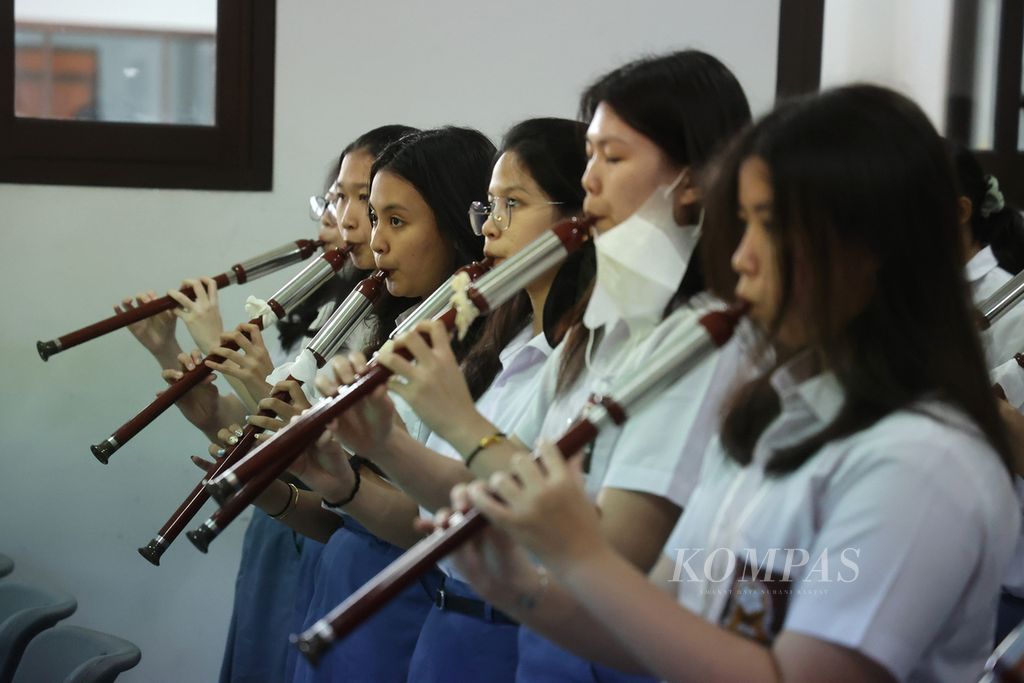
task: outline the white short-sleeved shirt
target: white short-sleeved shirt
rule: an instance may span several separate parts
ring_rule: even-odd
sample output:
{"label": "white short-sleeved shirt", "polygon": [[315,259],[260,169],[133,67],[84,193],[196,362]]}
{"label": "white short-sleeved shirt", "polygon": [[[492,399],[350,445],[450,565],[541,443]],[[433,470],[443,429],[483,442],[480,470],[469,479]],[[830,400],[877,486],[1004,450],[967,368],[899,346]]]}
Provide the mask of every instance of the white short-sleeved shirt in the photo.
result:
{"label": "white short-sleeved shirt", "polygon": [[[683,508],[696,482],[706,445],[717,428],[717,414],[740,356],[736,342],[730,342],[724,351],[713,354],[684,376],[656,394],[637,409],[627,410],[628,418],[623,426],[605,425],[591,447],[586,483],[587,494],[594,499],[603,487],[644,492],[666,498]],[[514,429],[517,438],[532,447],[541,439],[556,441],[576,419],[591,395],[609,393],[614,397],[616,383],[636,372],[653,352],[683,324],[691,324],[696,311],[690,306],[677,310],[647,332],[632,331],[622,320],[615,323],[601,341],[578,380],[560,395],[554,391],[565,345],[558,347],[545,364],[535,397]],[[693,305],[711,303],[710,299],[703,298]]]}
{"label": "white short-sleeved shirt", "polygon": [[807,379],[809,356],[804,354],[777,371],[770,380],[781,401],[781,412],[757,441],[751,465],[743,467],[727,456],[716,438],[709,450],[699,484],[666,549],[675,560],[679,602],[724,628],[770,643],[781,631],[799,632],[858,651],[884,666],[899,681],[976,681],[991,650],[999,589],[1020,524],[1016,498],[1004,465],[971,421],[947,405],[933,402],[891,414],[869,428],[827,444],[797,470],[783,475],[765,475],[765,465],[776,450],[796,443],[831,423],[843,405],[842,389],[833,375],[825,373]]}
{"label": "white short-sleeved shirt", "polygon": [[[1024,304],[1019,304],[1011,309],[986,331],[981,334],[988,365],[991,369],[1012,358],[1018,353],[1024,352]],[[1011,274],[999,267],[991,247],[985,247],[970,259],[966,267],[966,276],[972,290],[972,298],[976,304],[980,304],[994,293],[1012,278]]]}
{"label": "white short-sleeved shirt", "polygon": [[[519,420],[536,391],[540,376],[540,369],[552,351],[543,333],[533,336],[531,328],[526,327],[498,353],[502,367],[488,388],[476,402],[476,410],[498,428],[506,431]],[[426,446],[440,454],[461,462],[463,458],[450,444],[435,433],[431,433],[425,442]],[[438,564],[446,573],[461,579],[449,560],[445,559]],[[421,507],[421,515],[430,518],[431,512]]]}

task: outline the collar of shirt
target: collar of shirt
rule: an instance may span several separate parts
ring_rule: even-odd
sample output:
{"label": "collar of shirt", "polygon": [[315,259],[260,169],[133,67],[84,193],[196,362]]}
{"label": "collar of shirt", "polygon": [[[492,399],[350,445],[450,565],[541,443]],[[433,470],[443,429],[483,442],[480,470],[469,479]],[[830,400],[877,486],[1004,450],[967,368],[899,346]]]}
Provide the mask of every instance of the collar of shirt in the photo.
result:
{"label": "collar of shirt", "polygon": [[508,382],[509,378],[544,362],[552,352],[552,348],[548,343],[543,332],[532,336],[532,328],[529,324],[507,344],[498,355],[502,368],[496,376],[491,386],[497,388]]}
{"label": "collar of shirt", "polygon": [[[835,375],[829,371],[821,372],[818,360],[811,350],[805,350],[786,362],[771,375],[770,382],[780,398],[781,410],[774,426],[784,424],[791,425],[784,430],[787,441],[792,437],[799,441],[815,433],[832,422],[837,417],[845,402],[843,389]],[[794,432],[791,427],[794,421],[799,421],[805,425]]]}
{"label": "collar of shirt", "polygon": [[966,266],[966,275],[968,282],[975,283],[981,280],[993,270],[998,267],[998,263],[990,246],[987,246],[982,249],[970,259]]}

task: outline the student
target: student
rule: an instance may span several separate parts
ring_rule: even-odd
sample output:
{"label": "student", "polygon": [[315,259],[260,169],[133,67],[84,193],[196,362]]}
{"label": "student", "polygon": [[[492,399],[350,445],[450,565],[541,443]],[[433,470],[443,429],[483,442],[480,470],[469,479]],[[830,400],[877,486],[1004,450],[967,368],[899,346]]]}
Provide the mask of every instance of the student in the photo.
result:
{"label": "student", "polygon": [[[1024,219],[1018,211],[1006,202],[995,176],[984,174],[976,157],[967,149],[957,145],[951,146],[959,194],[960,221],[967,259],[966,272],[975,304],[979,305],[1010,280],[1024,265]],[[987,360],[994,381],[999,384],[1007,399],[1019,412],[1024,406],[1024,371],[1014,356],[1024,352],[1024,307],[1017,305],[982,334]],[[1024,533],[1017,541],[1004,586],[996,632],[997,643],[1024,619]],[[1024,482],[1017,471],[1016,485],[1021,505],[1021,515],[1024,520]],[[1000,407],[1011,429],[1018,420],[1011,410]]]}
{"label": "student", "polygon": [[[221,676],[222,681],[261,680],[285,680],[294,666],[295,650],[287,645],[287,637],[301,626],[312,592],[312,578],[322,545],[274,521],[270,516],[281,510],[283,503],[270,499],[266,508],[270,514],[256,510],[246,531],[235,589],[235,599]],[[241,381],[256,379],[262,381],[271,357],[278,365],[297,350],[316,330],[312,329],[364,274],[356,262],[277,325],[281,349],[269,352],[257,330],[244,349],[216,369]],[[415,129],[398,125],[379,127],[360,136],[345,148],[330,172],[323,204],[326,209],[314,216],[320,224],[319,238],[329,248],[343,245],[336,217],[352,223],[361,213],[349,210],[349,193],[355,191],[355,204],[359,204],[359,189],[368,185],[370,163],[383,147]],[[218,430],[232,422],[242,422],[234,407],[240,405],[234,397],[219,396],[212,386],[194,388],[178,405],[190,420],[214,441]],[[194,317],[205,311],[204,304],[216,311],[215,282],[186,314]],[[169,382],[180,377],[180,371],[168,370],[163,374]],[[200,358],[184,358],[186,369]]]}
{"label": "student", "polygon": [[[587,136],[588,165],[582,179],[585,212],[597,219],[595,245],[597,272],[592,296],[580,302],[566,337],[544,365],[537,393],[513,432],[518,439],[486,443],[486,439],[508,428],[480,417],[431,426],[461,454],[487,444],[474,460],[474,472],[502,470],[523,445],[533,446],[539,436],[555,437],[585,404],[588,396],[605,390],[609,382],[644,360],[646,348],[671,331],[683,316],[689,297],[703,288],[695,268],[684,278],[700,233],[701,174],[715,150],[749,120],[749,108],[741,87],[729,70],[714,57],[697,51],[685,51],[631,62],[598,79],[581,98],[581,118],[590,121]],[[718,366],[709,360],[695,376],[668,389],[665,400],[634,417],[634,424],[602,434],[591,450],[587,489],[601,504],[603,528],[615,547],[645,571],[656,562],[698,475],[703,448],[696,445],[708,436],[692,429]],[[530,629],[520,628],[517,680],[623,680],[625,676],[571,654]],[[670,419],[679,429],[666,435],[662,427]]]}
{"label": "student", "polygon": [[[964,281],[953,178],[941,140],[917,106],[888,89],[855,85],[782,106],[740,137],[725,157],[708,205],[710,284],[721,296],[748,301],[751,317],[774,356],[754,356],[766,369],[736,391],[669,548],[677,559],[678,606],[619,555],[601,535],[597,513],[578,489],[579,456],[567,465],[551,447],[542,448],[543,468],[522,457],[510,472],[452,492],[458,506],[470,501],[543,563],[552,576],[532,610],[513,611],[528,622],[576,618],[578,640],[602,641],[603,652],[669,680],[818,681],[824,673],[834,681],[976,681],[990,652],[998,589],[1019,524],[1008,468],[1010,447],[992,395]],[[468,550],[461,565],[481,593],[502,607],[509,605],[514,583],[501,590],[483,565],[504,567],[504,582],[535,572],[527,554],[494,534],[486,546]],[[715,271],[731,259],[734,277]]]}
{"label": "student", "polygon": [[[1016,209],[1006,203],[994,176],[984,174],[974,155],[968,149],[951,145],[959,192],[959,215],[966,260],[966,272],[974,302],[980,304],[993,294],[1019,271],[1024,263],[1024,220]],[[1008,312],[982,335],[988,364],[993,368],[1024,351],[1024,307],[1018,306]]]}
{"label": "student", "polygon": [[[438,422],[455,422],[474,419],[478,409],[483,417],[511,429],[535,392],[541,366],[550,354],[557,319],[574,298],[577,289],[571,264],[566,268],[551,270],[486,318],[481,334],[460,365],[449,341],[449,335],[439,323],[424,323],[396,341],[395,347],[406,347],[414,356],[408,363],[385,351],[380,357],[397,372],[390,386],[392,392],[407,400],[428,426]],[[507,131],[495,161],[486,202],[475,202],[470,212],[476,231],[485,237],[484,253],[499,263],[520,251],[558,221],[581,214],[584,193],[579,181],[585,166],[584,141],[585,125],[574,121],[546,118],[523,121]],[[517,660],[517,625],[482,601],[448,564],[441,563],[447,574],[422,629],[410,664],[409,681],[514,680]],[[434,433],[422,444],[402,429],[390,429],[394,411],[381,390],[335,424],[340,438],[384,470],[390,480],[430,512],[446,502],[452,485],[472,479],[473,452],[461,454]],[[344,510],[367,523],[388,505],[383,500],[359,495]],[[344,379],[350,379],[353,368],[340,368]],[[435,342],[429,347],[420,335],[428,334]]]}
{"label": "student", "polygon": [[[387,312],[401,313],[437,289],[456,268],[481,258],[481,240],[465,225],[466,206],[485,193],[494,146],[479,131],[450,127],[409,135],[385,149],[372,165],[369,204],[372,235],[369,243],[377,268],[386,271],[388,295],[375,309],[375,325],[370,335],[369,350],[378,349],[395,325],[395,317],[387,318]],[[401,554],[402,549],[380,538],[342,510],[355,498],[394,487],[354,459],[351,463],[333,442],[322,445],[326,451],[302,458],[292,471],[324,499],[324,505],[343,515],[343,527],[330,536],[317,569],[315,588],[304,626],[312,624]],[[333,648],[315,669],[299,659],[294,672],[294,681],[328,680],[375,681],[405,680],[419,630],[432,605],[440,576],[432,575],[403,592],[371,623]],[[412,499],[405,499],[386,512],[409,530],[408,537],[413,538],[412,523],[419,511]],[[401,418],[409,432],[425,440],[427,433],[410,410],[401,409]],[[263,405],[280,409],[281,418],[288,419],[290,411],[269,401]]]}

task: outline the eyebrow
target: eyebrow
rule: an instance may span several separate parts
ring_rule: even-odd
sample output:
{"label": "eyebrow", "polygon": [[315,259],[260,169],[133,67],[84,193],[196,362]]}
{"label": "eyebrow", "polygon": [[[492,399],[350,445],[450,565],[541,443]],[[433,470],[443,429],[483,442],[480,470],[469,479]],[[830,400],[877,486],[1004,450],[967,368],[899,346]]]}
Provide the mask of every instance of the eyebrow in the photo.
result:
{"label": "eyebrow", "polygon": [[592,136],[586,136],[586,141],[592,145],[603,146],[612,143],[628,144],[628,141],[623,138],[614,135]]}
{"label": "eyebrow", "polygon": [[381,213],[397,211],[407,211],[408,209],[401,205],[396,203],[392,203],[385,206],[377,212]]}
{"label": "eyebrow", "polygon": [[[358,183],[349,185],[349,190],[357,190],[364,189],[369,187],[369,183]],[[344,184],[340,184],[335,187],[335,191],[340,191],[344,190],[345,186]]]}
{"label": "eyebrow", "polygon": [[531,192],[526,188],[522,186],[516,185],[514,186],[499,188],[498,187],[496,192],[488,192],[489,195],[494,196],[503,196],[517,191],[525,193]]}

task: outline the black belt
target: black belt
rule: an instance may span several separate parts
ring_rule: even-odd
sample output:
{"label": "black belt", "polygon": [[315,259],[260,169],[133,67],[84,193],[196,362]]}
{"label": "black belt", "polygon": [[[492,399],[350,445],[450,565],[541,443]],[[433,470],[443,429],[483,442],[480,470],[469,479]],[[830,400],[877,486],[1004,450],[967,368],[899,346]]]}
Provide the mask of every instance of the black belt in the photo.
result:
{"label": "black belt", "polygon": [[519,623],[484,601],[455,595],[440,588],[435,592],[434,603],[438,609],[454,612],[479,619],[483,621],[499,624],[519,626]]}

